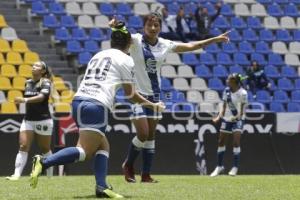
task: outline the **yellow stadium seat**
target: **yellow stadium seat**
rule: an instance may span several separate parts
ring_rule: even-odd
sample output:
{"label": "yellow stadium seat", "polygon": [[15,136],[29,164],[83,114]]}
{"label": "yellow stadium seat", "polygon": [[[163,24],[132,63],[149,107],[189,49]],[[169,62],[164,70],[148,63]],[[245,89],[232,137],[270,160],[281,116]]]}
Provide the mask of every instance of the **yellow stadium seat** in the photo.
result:
{"label": "yellow stadium seat", "polygon": [[9,78],[8,77],[0,76],[0,84],[1,82],[0,86],[0,90],[8,90],[12,89],[12,86]]}
{"label": "yellow stadium seat", "polygon": [[20,76],[17,76],[13,78],[13,89],[20,90],[24,90],[25,88],[25,84],[26,80],[25,78]]}
{"label": "yellow stadium seat", "polygon": [[19,76],[21,76],[27,78],[31,78],[32,76],[32,66],[24,64],[22,65],[20,65],[19,68]]}
{"label": "yellow stadium seat", "polygon": [[3,102],[1,105],[1,114],[11,114],[18,113],[18,111],[17,107],[14,102]]}
{"label": "yellow stadium seat", "polygon": [[4,76],[11,78],[17,76],[17,73],[14,65],[6,64],[5,64],[1,66],[1,75]]}
{"label": "yellow stadium seat", "polygon": [[65,90],[61,92],[61,100],[62,102],[71,103],[73,99],[74,93],[75,95],[74,91],[70,90]]}
{"label": "yellow stadium seat", "polygon": [[23,64],[23,60],[20,53],[11,51],[12,52],[8,52],[6,57],[6,61],[8,64],[19,65]]}
{"label": "yellow stadium seat", "polygon": [[3,15],[0,15],[0,28],[7,27],[8,26],[5,19]]}
{"label": "yellow stadium seat", "polygon": [[5,64],[6,62],[3,54],[1,52],[0,54],[0,64]]}
{"label": "yellow stadium seat", "polygon": [[17,90],[9,90],[7,96],[7,100],[11,102],[14,102],[16,96],[17,97],[23,97],[23,93],[21,91]]}
{"label": "yellow stadium seat", "polygon": [[67,90],[67,87],[66,87],[64,82],[62,78],[60,77],[53,77],[53,84],[55,89],[59,91],[66,90]]}
{"label": "yellow stadium seat", "polygon": [[8,41],[0,38],[0,52],[5,53],[9,52],[10,51],[11,51],[10,45]]}
{"label": "yellow stadium seat", "polygon": [[12,51],[21,52],[19,53],[24,53],[30,51],[27,45],[26,41],[18,39],[17,40],[13,40],[12,45]]}
{"label": "yellow stadium seat", "polygon": [[69,103],[68,103],[58,102],[60,103],[56,103],[54,104],[55,112],[66,113],[70,113],[71,111],[71,107]]}
{"label": "yellow stadium seat", "polygon": [[24,56],[24,63],[27,64],[31,64],[31,65],[38,61],[40,61],[39,55],[37,53],[29,51],[30,52],[26,52]]}

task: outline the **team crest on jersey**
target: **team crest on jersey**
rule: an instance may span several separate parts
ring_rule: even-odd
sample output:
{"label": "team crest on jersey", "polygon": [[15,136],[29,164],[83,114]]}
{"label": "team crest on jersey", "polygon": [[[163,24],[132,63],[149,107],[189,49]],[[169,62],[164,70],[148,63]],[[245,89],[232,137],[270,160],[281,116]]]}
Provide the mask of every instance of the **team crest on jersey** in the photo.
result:
{"label": "team crest on jersey", "polygon": [[157,72],[156,65],[157,61],[153,58],[148,58],[146,62],[146,71],[149,73],[155,73]]}

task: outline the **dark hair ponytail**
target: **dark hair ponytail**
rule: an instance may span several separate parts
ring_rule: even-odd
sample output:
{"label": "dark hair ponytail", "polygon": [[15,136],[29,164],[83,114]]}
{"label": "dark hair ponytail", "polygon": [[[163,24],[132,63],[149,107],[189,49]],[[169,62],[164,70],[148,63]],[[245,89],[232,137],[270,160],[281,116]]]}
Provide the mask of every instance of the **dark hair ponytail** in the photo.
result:
{"label": "dark hair ponytail", "polygon": [[121,50],[125,50],[130,44],[131,40],[131,35],[129,31],[127,29],[124,22],[118,20],[117,25],[116,25],[112,28],[111,41],[111,47],[114,48]]}

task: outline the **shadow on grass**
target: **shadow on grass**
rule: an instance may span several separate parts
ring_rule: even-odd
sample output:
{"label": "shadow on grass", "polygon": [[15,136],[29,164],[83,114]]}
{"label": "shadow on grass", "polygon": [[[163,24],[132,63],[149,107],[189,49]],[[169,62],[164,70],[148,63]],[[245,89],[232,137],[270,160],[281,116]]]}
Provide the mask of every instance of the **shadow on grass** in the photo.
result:
{"label": "shadow on grass", "polygon": [[[72,198],[77,199],[93,199],[98,198],[94,195],[86,195],[84,196],[75,196]],[[133,198],[133,196],[125,195],[124,196],[125,199],[129,199]],[[136,199],[136,196],[135,197]]]}

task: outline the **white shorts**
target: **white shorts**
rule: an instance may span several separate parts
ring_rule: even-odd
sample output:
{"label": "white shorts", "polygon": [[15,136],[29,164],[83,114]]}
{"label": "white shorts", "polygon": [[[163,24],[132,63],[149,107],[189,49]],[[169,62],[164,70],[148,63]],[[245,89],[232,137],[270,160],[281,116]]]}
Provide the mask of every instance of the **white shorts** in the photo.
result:
{"label": "white shorts", "polygon": [[33,121],[23,120],[20,128],[20,132],[23,131],[33,131],[38,134],[41,135],[52,135],[53,125],[53,120],[51,119],[47,119],[45,120],[37,121]]}

